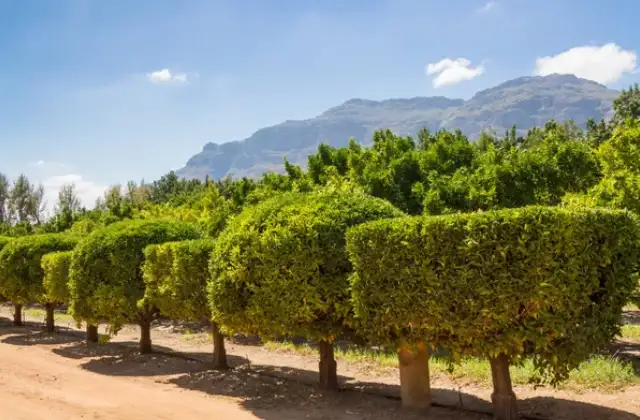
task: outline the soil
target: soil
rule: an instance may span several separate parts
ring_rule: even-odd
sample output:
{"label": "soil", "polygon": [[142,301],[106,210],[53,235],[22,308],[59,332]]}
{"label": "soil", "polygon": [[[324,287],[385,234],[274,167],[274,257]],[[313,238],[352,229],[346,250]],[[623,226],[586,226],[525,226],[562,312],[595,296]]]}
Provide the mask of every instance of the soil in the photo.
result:
{"label": "soil", "polygon": [[[220,372],[211,369],[212,344],[198,335],[187,334],[178,326],[167,324],[153,326],[152,336],[155,354],[141,356],[137,350],[139,332],[136,326],[127,327],[105,344],[86,345],[82,331],[67,323],[58,322],[57,333],[45,333],[43,321],[26,315],[26,327],[11,327],[9,310],[4,308],[0,312],[0,418],[9,420],[60,419],[193,419],[216,418],[233,420],[254,419],[277,420],[309,419],[318,420],[429,419],[456,420],[491,419],[490,412],[490,389],[472,385],[461,387],[442,377],[432,378],[434,406],[428,412],[412,412],[400,408],[398,377],[396,369],[382,370],[368,366],[337,361],[342,392],[326,393],[316,388],[318,357],[271,351],[253,342],[227,341],[227,350],[232,370]],[[640,386],[632,386],[623,391],[611,393],[588,391],[580,394],[528,387],[516,387],[520,411],[524,418],[617,420],[640,419]]]}

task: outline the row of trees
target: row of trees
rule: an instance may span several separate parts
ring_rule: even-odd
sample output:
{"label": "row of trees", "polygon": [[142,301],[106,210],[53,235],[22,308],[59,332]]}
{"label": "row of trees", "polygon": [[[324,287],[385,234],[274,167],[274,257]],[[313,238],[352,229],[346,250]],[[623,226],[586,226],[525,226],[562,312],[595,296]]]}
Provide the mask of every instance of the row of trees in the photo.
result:
{"label": "row of trees", "polygon": [[[309,193],[286,193],[247,208],[227,225],[217,239],[203,239],[203,232],[191,223],[172,221],[120,221],[82,238],[68,233],[30,236],[2,241],[0,292],[15,305],[15,323],[19,325],[21,305],[32,301],[47,307],[47,329],[53,329],[53,304],[69,303],[72,316],[90,326],[106,323],[114,334],[126,323],[137,322],[141,327],[140,352],[151,352],[150,323],[160,315],[180,320],[209,320],[213,326],[215,367],[227,368],[221,329],[265,336],[292,335],[318,341],[320,385],[330,390],[338,387],[333,344],[338,336],[399,350],[403,403],[423,407],[429,403],[428,347],[449,349],[454,363],[462,354],[490,358],[494,382],[494,402],[498,418],[516,418],[517,414],[508,366],[526,356],[532,357],[540,375],[556,382],[565,378],[571,369],[610,343],[618,332],[620,314],[637,286],[637,271],[640,254],[640,225],[630,212],[582,208],[536,207],[435,217],[408,217],[388,202],[359,192],[326,189]],[[95,328],[89,329],[87,340],[96,341]]]}
{"label": "row of trees", "polygon": [[35,225],[31,232],[54,231],[47,234],[12,233],[12,238],[0,238],[0,294],[15,305],[16,323],[20,323],[20,306],[33,301],[47,306],[49,329],[53,328],[53,303],[68,303],[74,318],[87,324],[88,340],[97,340],[95,326],[104,321],[114,334],[127,322],[141,325],[141,352],[151,351],[150,323],[160,315],[183,320],[210,320],[213,328],[216,367],[227,367],[221,332],[255,333],[263,336],[296,335],[317,341],[320,352],[320,383],[327,388],[338,387],[333,343],[338,335],[399,349],[403,402],[412,406],[428,404],[428,347],[449,348],[454,362],[461,353],[490,358],[494,376],[494,400],[499,418],[515,418],[515,400],[508,377],[508,364],[532,356],[542,376],[561,381],[571,367],[608,343],[617,332],[620,311],[635,289],[638,235],[635,216],[624,212],[584,209],[590,206],[638,209],[640,130],[636,106],[638,89],[631,89],[615,102],[616,114],[611,122],[589,123],[585,132],[573,125],[552,122],[519,138],[514,130],[501,137],[485,135],[474,144],[459,133],[421,131],[416,140],[384,131],[376,133],[371,148],[352,142],[345,148],[322,146],[309,159],[306,170],[285,161],[285,174],[266,174],[259,180],[186,181],[171,174],[154,183],[111,188],[93,210],[58,211],[52,221]]}
{"label": "row of trees", "polygon": [[39,223],[44,220],[43,213],[44,209],[43,205],[44,189],[43,185],[35,185],[24,175],[20,176],[11,183],[5,174],[0,173],[0,232],[6,232],[11,226],[18,225],[29,225],[35,223]]}

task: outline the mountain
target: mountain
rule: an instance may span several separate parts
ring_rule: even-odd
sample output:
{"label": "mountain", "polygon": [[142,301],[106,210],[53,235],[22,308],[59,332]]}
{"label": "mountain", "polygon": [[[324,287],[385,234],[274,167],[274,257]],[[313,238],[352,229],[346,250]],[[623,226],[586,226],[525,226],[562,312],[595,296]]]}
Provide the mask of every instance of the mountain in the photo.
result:
{"label": "mountain", "polygon": [[374,130],[388,128],[400,135],[415,135],[423,126],[433,131],[443,128],[453,130],[458,129],[471,138],[476,138],[484,130],[491,130],[501,134],[515,124],[520,131],[542,125],[553,118],[559,121],[573,120],[581,125],[590,117],[597,120],[610,117],[612,103],[619,93],[595,82],[568,75],[552,75],[542,77],[521,77],[479,92],[467,101],[442,97],[418,97],[407,99],[392,99],[377,101],[362,99],[352,99],[311,119],[286,122],[259,130],[247,139],[218,144],[207,143],[201,152],[189,159],[185,167],[177,171],[178,175],[187,178],[204,178],[207,174],[216,179],[229,175],[255,177],[266,171],[282,171],[284,156],[293,163],[305,164],[308,155],[315,152],[319,144],[325,142],[334,146],[345,146],[351,136],[363,144],[370,144]]}

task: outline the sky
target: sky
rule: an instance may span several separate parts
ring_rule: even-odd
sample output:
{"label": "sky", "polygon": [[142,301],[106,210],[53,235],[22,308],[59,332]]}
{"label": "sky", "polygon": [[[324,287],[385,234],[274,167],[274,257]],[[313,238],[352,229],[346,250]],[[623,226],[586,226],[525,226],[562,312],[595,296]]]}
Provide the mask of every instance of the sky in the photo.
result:
{"label": "sky", "polygon": [[633,19],[640,13],[640,3],[636,0],[348,0],[0,0],[0,171],[15,179],[21,172],[45,186],[48,205],[54,206],[59,187],[74,182],[85,205],[90,207],[107,186],[134,180],[150,181],[179,168],[207,143],[245,139],[258,129],[288,120],[310,118],[351,98],[379,99],[437,95],[467,99],[478,91],[516,77],[568,72],[620,90],[640,80],[637,55],[640,50],[640,34]]}

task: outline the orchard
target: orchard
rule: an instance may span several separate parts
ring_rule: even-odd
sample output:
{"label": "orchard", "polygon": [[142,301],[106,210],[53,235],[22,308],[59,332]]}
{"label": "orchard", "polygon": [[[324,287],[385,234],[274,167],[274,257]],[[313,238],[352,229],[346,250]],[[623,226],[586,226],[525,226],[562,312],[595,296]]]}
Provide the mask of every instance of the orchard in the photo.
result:
{"label": "orchard", "polygon": [[432,404],[429,362],[434,349],[445,351],[454,365],[466,356],[490,360],[495,417],[502,420],[517,419],[517,407],[509,367],[526,359],[533,362],[537,374],[531,380],[559,385],[586,359],[609,348],[620,331],[623,307],[638,296],[640,181],[640,123],[636,105],[640,90],[624,92],[614,104],[615,115],[610,122],[588,122],[584,130],[571,123],[552,122],[523,134],[515,129],[501,136],[484,133],[474,143],[458,132],[421,130],[416,138],[398,136],[387,130],[377,131],[369,147],[353,141],[340,149],[322,144],[303,169],[286,161],[283,173],[266,173],[259,179],[185,180],[171,172],[155,182],[111,187],[93,209],[79,208],[73,186],[63,187],[52,218],[38,213],[36,190],[24,175],[14,182],[15,191],[0,223],[0,297],[13,306],[14,325],[22,325],[22,308],[35,304],[46,308],[45,332],[54,332],[54,308],[66,305],[76,321],[87,325],[87,341],[96,347],[99,325],[114,335],[129,323],[140,327],[139,353],[152,353],[151,325],[159,318],[208,324],[213,335],[213,368],[233,368],[227,361],[224,336],[249,333],[263,338],[300,337],[315,345],[319,354],[319,385],[326,390],[339,389],[335,351],[337,339],[397,350],[403,406],[424,409]]}

